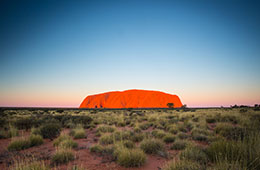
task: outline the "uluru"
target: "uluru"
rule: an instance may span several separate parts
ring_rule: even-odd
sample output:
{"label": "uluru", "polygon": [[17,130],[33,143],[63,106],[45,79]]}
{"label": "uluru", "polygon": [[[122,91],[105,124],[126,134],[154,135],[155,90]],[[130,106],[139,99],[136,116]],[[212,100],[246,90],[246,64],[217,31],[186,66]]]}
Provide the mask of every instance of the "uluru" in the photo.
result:
{"label": "uluru", "polygon": [[158,91],[146,90],[137,90],[133,89],[135,90],[115,91],[109,92],[87,96],[80,105],[79,109],[80,108],[166,108],[168,103],[173,103],[174,108],[178,108],[182,106],[182,103],[180,99],[177,95],[170,94]]}

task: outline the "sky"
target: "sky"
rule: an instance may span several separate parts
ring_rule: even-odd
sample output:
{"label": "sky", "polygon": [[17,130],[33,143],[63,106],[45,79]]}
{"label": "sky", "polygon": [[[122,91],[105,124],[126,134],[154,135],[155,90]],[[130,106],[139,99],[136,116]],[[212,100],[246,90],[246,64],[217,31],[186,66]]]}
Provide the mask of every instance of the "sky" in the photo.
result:
{"label": "sky", "polygon": [[89,95],[111,91],[120,91],[130,89],[156,90],[178,95],[183,103],[191,107],[228,106],[236,104],[251,105],[260,104],[260,12],[260,3],[252,0],[184,0],[180,1],[156,0],[144,1],[136,0],[121,0],[65,1],[51,0],[24,1],[4,0],[0,2],[0,106],[17,107],[78,107],[84,98]]}

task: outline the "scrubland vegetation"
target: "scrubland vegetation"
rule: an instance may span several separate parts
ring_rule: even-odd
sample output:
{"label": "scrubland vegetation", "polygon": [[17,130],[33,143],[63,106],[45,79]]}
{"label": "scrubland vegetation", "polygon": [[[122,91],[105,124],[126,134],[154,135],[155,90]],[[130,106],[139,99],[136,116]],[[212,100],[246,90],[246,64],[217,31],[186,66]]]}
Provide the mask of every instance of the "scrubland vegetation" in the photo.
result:
{"label": "scrubland vegetation", "polygon": [[[177,109],[147,109],[107,110],[103,109],[97,110],[78,110],[33,109],[29,110],[23,109],[0,109],[0,142],[1,146],[0,153],[0,166],[3,169],[22,170],[44,170],[64,168],[64,164],[67,169],[88,169],[93,164],[88,164],[90,160],[101,160],[94,165],[96,169],[103,164],[107,164],[99,169],[113,169],[111,163],[118,168],[123,167],[146,167],[152,157],[157,159],[164,160],[164,165],[158,165],[161,169],[168,170],[255,170],[260,169],[260,110],[258,106],[254,108],[230,108],[208,109],[191,109],[187,108]],[[30,157],[27,155],[34,155]]]}

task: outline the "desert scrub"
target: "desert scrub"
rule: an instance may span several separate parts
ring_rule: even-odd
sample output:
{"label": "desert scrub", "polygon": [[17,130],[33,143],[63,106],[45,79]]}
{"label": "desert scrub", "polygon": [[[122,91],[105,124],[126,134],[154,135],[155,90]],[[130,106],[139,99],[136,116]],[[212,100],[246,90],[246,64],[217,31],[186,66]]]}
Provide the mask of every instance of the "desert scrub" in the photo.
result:
{"label": "desert scrub", "polygon": [[166,143],[171,143],[175,141],[176,137],[174,135],[170,134],[166,134],[163,138],[163,141]]}
{"label": "desert scrub", "polygon": [[186,147],[186,149],[181,152],[180,157],[181,160],[185,160],[184,159],[198,162],[202,164],[206,164],[208,161],[207,155],[206,154],[200,147],[196,146],[189,145],[191,146]]}
{"label": "desert scrub", "polygon": [[38,135],[31,135],[29,138],[31,148],[33,146],[37,146],[43,144],[44,141],[43,140],[42,136]]}
{"label": "desert scrub", "polygon": [[144,152],[142,150],[138,149],[128,149],[124,147],[118,147],[115,152],[116,158],[117,163],[122,166],[127,167],[139,167],[143,165],[146,161],[146,156]]}
{"label": "desert scrub", "polygon": [[77,148],[78,144],[74,141],[73,140],[70,136],[64,134],[58,137],[58,138],[54,140],[53,144],[54,146],[58,146],[62,148]]}
{"label": "desert scrub", "polygon": [[39,128],[32,127],[31,130],[31,135],[41,135],[41,132]]}
{"label": "desert scrub", "polygon": [[220,161],[215,164],[211,167],[206,170],[247,170],[247,168],[240,165],[238,161],[229,162],[225,160],[221,161]]}
{"label": "desert scrub", "polygon": [[33,160],[31,161],[24,161],[18,160],[20,161],[13,161],[15,162],[14,166],[11,167],[10,170],[50,170],[50,168],[43,162]]}
{"label": "desert scrub", "polygon": [[90,152],[98,153],[102,153],[104,151],[104,147],[98,144],[96,144],[90,147]]}
{"label": "desert scrub", "polygon": [[177,140],[172,144],[170,149],[175,150],[181,150],[185,149],[188,144],[188,142],[184,140]]}
{"label": "desert scrub", "polygon": [[74,160],[74,153],[69,149],[58,149],[54,155],[52,156],[51,160],[51,164],[54,165],[64,164],[69,162],[70,161]]}
{"label": "desert scrub", "polygon": [[145,153],[150,154],[158,154],[158,152],[165,152],[165,147],[164,143],[160,140],[156,139],[146,139],[140,143],[140,147]]}
{"label": "desert scrub", "polygon": [[163,169],[164,170],[199,170],[204,169],[200,166],[201,165],[196,162],[188,160],[174,160],[172,161],[167,164],[166,165]]}
{"label": "desert scrub", "polygon": [[193,140],[202,141],[208,141],[208,137],[210,134],[207,130],[196,128],[194,130],[193,128],[191,135]]}
{"label": "desert scrub", "polygon": [[124,140],[126,141],[122,141],[123,146],[129,149],[131,149],[135,147],[135,143],[129,140]]}
{"label": "desert scrub", "polygon": [[140,142],[144,139],[145,135],[142,133],[135,133],[131,136],[131,140],[134,142]]}
{"label": "desert scrub", "polygon": [[71,130],[70,135],[71,135],[75,138],[73,139],[79,139],[87,137],[86,136],[85,129],[81,126],[77,126],[77,127]]}
{"label": "desert scrub", "polygon": [[99,126],[97,129],[97,132],[108,133],[108,132],[111,133],[115,131],[115,128],[110,126],[105,125],[101,125],[103,126]]}
{"label": "desert scrub", "polygon": [[147,130],[151,125],[151,123],[147,122],[139,124],[139,128],[143,130]]}
{"label": "desert scrub", "polygon": [[114,137],[110,134],[103,134],[99,139],[99,143],[105,145],[114,143]]}
{"label": "desert scrub", "polygon": [[151,132],[152,136],[154,136],[156,138],[160,138],[160,139],[164,137],[166,134],[163,130],[156,130],[158,129],[154,130]]}
{"label": "desert scrub", "polygon": [[29,148],[31,145],[29,140],[24,138],[20,139],[17,139],[13,141],[11,141],[11,142],[8,146],[8,151],[18,151]]}
{"label": "desert scrub", "polygon": [[232,126],[231,124],[225,123],[218,123],[214,130],[215,130],[216,133],[222,135],[222,136],[227,138],[228,139],[238,140],[239,139],[243,139],[245,134],[245,129],[241,127],[237,126]]}
{"label": "desert scrub", "polygon": [[229,162],[230,163],[237,161],[239,162],[241,166],[247,166],[248,169],[260,169],[260,137],[259,133],[255,133],[251,134],[242,140],[236,141],[232,141],[224,140],[218,141],[211,143],[209,147],[207,149],[207,153],[210,159],[214,162],[222,161],[224,160]]}
{"label": "desert scrub", "polygon": [[180,139],[186,139],[190,137],[191,136],[185,133],[181,132],[177,134],[177,137]]}
{"label": "desert scrub", "polygon": [[8,138],[10,138],[14,137],[19,136],[19,132],[17,128],[12,126],[10,126],[8,132],[7,136],[8,134]]}
{"label": "desert scrub", "polygon": [[40,129],[41,134],[43,138],[47,138],[52,139],[56,137],[60,134],[61,128],[59,124],[51,123],[43,125]]}

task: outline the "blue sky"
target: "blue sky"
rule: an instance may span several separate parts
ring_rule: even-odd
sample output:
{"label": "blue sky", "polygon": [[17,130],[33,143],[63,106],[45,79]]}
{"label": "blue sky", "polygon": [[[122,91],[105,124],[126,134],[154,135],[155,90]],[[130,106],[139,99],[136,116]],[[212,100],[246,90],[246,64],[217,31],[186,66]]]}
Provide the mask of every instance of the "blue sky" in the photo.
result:
{"label": "blue sky", "polygon": [[0,76],[1,80],[0,89],[0,106],[36,106],[77,107],[87,95],[114,90],[141,89],[158,90],[178,95],[187,106],[227,106],[235,104],[245,104],[252,105],[260,102],[260,80],[259,76],[260,48],[260,4],[256,1],[224,1],[220,0],[212,1],[205,0],[193,1],[137,1],[120,0],[116,1],[50,1],[3,1],[0,5]]}

